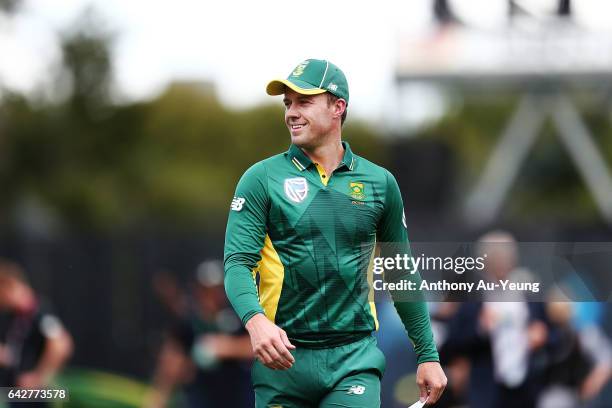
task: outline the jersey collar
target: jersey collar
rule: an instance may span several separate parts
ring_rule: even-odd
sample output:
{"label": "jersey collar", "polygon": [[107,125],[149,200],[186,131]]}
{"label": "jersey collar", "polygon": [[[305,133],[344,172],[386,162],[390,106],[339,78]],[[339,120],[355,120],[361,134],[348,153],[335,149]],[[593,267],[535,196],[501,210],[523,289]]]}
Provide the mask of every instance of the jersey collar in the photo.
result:
{"label": "jersey collar", "polygon": [[[285,154],[297,168],[301,171],[305,170],[314,163],[310,159],[300,148],[293,144],[291,144],[289,150]],[[352,171],[354,168],[355,157],[351,150],[348,142],[342,140],[342,144],[344,149],[344,154],[343,159],[338,168],[338,169],[345,168]]]}

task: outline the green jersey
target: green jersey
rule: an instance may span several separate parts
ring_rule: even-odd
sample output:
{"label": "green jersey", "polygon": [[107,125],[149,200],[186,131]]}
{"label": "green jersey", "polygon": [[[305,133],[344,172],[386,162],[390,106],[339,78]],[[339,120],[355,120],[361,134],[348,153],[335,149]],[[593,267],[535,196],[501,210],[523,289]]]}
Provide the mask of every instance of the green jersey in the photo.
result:
{"label": "green jersey", "polygon": [[[321,165],[312,162],[302,150],[294,145],[286,152],[257,163],[247,170],[239,182],[231,206],[226,233],[224,261],[226,291],[229,299],[244,324],[257,313],[263,313],[273,322],[286,331],[290,340],[296,345],[314,348],[331,347],[352,342],[378,329],[369,265],[377,242],[402,243],[404,251],[409,251],[402,200],[397,182],[387,170],[353,154],[348,144],[343,141],[344,153],[342,162],[332,174],[326,175]],[[426,304],[422,302],[403,302],[395,301],[395,305],[413,343],[420,362],[439,360],[433,340]],[[409,279],[416,278],[407,273]]]}

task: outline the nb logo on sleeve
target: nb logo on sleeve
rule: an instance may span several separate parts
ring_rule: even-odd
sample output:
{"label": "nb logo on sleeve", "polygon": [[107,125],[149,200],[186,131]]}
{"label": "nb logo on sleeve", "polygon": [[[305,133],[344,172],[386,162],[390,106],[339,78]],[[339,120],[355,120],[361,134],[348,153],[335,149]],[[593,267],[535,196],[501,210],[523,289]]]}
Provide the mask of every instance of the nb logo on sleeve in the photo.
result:
{"label": "nb logo on sleeve", "polygon": [[365,390],[365,388],[364,386],[356,385],[352,385],[347,392],[347,394],[361,395],[364,394]]}
{"label": "nb logo on sleeve", "polygon": [[236,211],[241,211],[245,202],[245,199],[241,197],[234,197],[231,203],[231,210]]}

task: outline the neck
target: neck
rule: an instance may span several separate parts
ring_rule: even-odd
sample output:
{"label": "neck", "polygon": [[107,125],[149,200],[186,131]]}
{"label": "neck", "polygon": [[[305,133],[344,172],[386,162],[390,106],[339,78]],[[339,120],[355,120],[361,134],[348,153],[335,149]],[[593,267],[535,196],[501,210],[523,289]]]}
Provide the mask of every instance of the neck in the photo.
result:
{"label": "neck", "polygon": [[314,162],[320,164],[325,170],[326,174],[330,175],[339,165],[344,155],[344,150],[340,138],[335,139],[335,140],[312,149],[303,148],[304,153]]}

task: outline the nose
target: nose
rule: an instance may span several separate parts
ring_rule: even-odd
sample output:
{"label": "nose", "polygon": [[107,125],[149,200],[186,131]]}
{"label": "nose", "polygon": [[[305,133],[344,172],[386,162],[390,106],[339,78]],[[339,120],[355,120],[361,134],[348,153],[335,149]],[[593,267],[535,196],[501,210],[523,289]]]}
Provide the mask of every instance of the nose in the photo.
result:
{"label": "nose", "polygon": [[291,104],[286,108],[285,115],[286,119],[295,119],[300,117],[300,113],[298,108],[295,105],[297,104]]}

